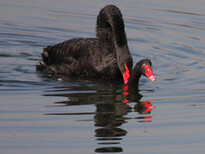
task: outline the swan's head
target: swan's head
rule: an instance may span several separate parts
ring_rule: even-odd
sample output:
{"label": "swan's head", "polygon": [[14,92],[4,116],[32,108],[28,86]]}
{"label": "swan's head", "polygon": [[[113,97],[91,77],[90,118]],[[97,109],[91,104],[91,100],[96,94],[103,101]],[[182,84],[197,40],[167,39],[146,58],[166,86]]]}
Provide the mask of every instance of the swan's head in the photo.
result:
{"label": "swan's head", "polygon": [[126,85],[129,81],[129,84],[135,84],[133,85],[137,84],[138,85],[139,80],[141,76],[142,75],[143,75],[148,78],[152,81],[156,81],[156,79],[153,74],[152,65],[151,61],[147,59],[142,59],[144,60],[140,60],[136,65],[132,71],[131,73],[130,70],[130,69],[126,67],[126,64],[125,66],[125,70],[126,70],[124,74],[123,73],[124,82]]}
{"label": "swan's head", "polygon": [[144,60],[140,60],[136,65],[132,71],[131,72],[132,66],[129,65],[129,62],[128,65],[126,64],[124,64],[124,69],[123,74],[124,84],[131,83],[138,83],[139,79],[141,76],[142,75],[143,75],[148,78],[152,81],[156,81],[156,79],[153,74],[152,65],[151,61],[147,59],[142,59]]}
{"label": "swan's head", "polygon": [[140,61],[139,61],[136,66],[138,68],[136,68],[132,71],[139,72],[141,76],[142,75],[143,75],[148,78],[152,81],[156,81],[156,79],[153,74],[152,65],[151,61],[148,59],[144,59]]}

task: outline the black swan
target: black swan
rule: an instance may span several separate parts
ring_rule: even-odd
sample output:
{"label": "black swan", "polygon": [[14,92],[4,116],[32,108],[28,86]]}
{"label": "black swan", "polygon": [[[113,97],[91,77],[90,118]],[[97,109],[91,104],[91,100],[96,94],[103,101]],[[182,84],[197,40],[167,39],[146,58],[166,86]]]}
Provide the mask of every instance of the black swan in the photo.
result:
{"label": "black swan", "polygon": [[142,60],[136,64],[136,65],[132,71],[133,61],[127,44],[127,40],[124,28],[124,24],[121,12],[116,6],[112,5],[107,5],[100,11],[97,17],[97,23],[96,32],[97,38],[81,38],[68,40],[58,44],[44,48],[42,55],[43,62],[38,62],[36,66],[37,71],[42,71],[51,74],[59,76],[74,77],[78,77],[84,79],[91,79],[95,78],[107,80],[124,80],[124,84],[138,84],[139,79],[141,75],[147,76],[150,80],[155,81],[155,77],[153,76],[152,67],[151,61],[147,59]]}

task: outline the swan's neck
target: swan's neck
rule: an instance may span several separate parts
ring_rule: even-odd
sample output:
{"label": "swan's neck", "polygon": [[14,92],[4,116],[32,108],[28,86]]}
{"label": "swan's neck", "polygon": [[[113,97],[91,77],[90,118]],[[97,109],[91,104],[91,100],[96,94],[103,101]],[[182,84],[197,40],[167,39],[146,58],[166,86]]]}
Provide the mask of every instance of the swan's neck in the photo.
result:
{"label": "swan's neck", "polygon": [[117,49],[125,45],[127,45],[127,40],[124,28],[124,24],[121,12],[120,11],[116,6],[112,5],[108,5],[101,10],[97,18],[97,25],[96,32],[98,40],[102,42],[102,41],[111,44],[109,43],[113,43]]}
{"label": "swan's neck", "polygon": [[142,74],[140,68],[140,67],[138,64],[132,71],[131,76],[129,80],[128,84],[135,84],[136,85],[137,84],[138,85],[139,80]]}
{"label": "swan's neck", "polygon": [[101,10],[97,18],[97,29],[96,27],[97,38],[100,44],[106,44],[110,47],[115,48],[112,50],[117,52],[113,54],[116,54],[117,60],[118,65],[121,72],[123,74],[125,70],[124,65],[128,63],[129,63],[129,69],[133,68],[132,67],[132,60],[129,49],[127,44],[127,40],[124,27],[124,24],[121,12],[120,11],[116,6],[112,5],[108,5]]}

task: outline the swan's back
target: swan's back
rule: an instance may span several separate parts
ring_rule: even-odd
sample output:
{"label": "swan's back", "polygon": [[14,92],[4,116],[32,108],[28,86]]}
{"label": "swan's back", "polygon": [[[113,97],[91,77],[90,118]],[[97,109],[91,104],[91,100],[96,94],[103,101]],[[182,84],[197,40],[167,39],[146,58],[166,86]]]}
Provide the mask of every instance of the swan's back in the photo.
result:
{"label": "swan's back", "polygon": [[84,58],[88,58],[90,56],[90,52],[89,51],[92,46],[96,44],[96,39],[84,39],[80,38],[82,39],[73,39],[62,42],[55,45],[44,48],[42,55],[43,61],[46,65],[53,65],[58,64],[67,63],[67,59],[70,58],[79,59],[81,62]]}

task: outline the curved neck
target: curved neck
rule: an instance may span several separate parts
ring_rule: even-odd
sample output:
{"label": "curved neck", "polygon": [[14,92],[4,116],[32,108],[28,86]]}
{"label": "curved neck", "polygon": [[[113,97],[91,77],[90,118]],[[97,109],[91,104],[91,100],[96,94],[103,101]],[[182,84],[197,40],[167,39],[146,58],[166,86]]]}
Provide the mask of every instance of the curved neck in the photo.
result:
{"label": "curved neck", "polygon": [[138,85],[139,80],[142,74],[140,69],[140,65],[139,67],[138,63],[132,71],[130,79],[129,78],[128,84],[136,85],[137,84]]}
{"label": "curved neck", "polygon": [[127,40],[124,28],[124,24],[121,12],[120,11],[116,6],[112,5],[107,5],[101,10],[97,18],[97,26],[96,31],[97,37],[99,41],[109,43],[110,45],[111,41],[115,47],[115,48],[119,48],[123,46],[127,46]]}
{"label": "curved neck", "polygon": [[125,64],[129,63],[130,69],[131,71],[132,65],[132,58],[127,44],[127,40],[124,27],[124,24],[121,12],[120,11],[116,6],[112,5],[107,5],[101,10],[97,18],[97,25],[96,32],[98,40],[100,43],[101,44],[106,44],[110,47],[113,47],[117,58],[117,62],[120,70],[122,74],[123,74],[125,70],[124,65]]}

